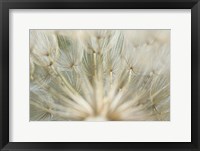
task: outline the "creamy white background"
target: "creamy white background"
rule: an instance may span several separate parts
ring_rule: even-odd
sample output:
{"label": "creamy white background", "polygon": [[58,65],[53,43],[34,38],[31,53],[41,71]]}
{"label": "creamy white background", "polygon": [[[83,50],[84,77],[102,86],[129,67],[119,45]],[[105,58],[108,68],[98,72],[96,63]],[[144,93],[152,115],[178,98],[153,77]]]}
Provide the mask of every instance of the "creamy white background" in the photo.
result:
{"label": "creamy white background", "polygon": [[[10,128],[10,142],[72,142],[74,141],[93,142],[101,141],[124,142],[191,142],[191,10],[10,10],[10,88]],[[131,122],[49,122],[29,122],[29,29],[171,29],[171,120],[168,122],[139,122],[135,121]]]}

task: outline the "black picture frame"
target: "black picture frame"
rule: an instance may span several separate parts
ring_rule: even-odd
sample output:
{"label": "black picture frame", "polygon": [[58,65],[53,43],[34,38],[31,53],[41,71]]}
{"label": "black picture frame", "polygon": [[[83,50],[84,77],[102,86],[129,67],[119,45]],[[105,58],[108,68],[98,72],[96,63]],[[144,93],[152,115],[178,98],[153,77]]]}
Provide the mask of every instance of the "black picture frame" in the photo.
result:
{"label": "black picture frame", "polygon": [[[31,151],[56,150],[122,150],[132,150],[136,151],[138,150],[143,151],[148,150],[159,150],[168,151],[166,150],[187,151],[191,150],[194,151],[200,151],[200,106],[198,90],[199,90],[200,82],[199,77],[200,79],[200,60],[199,62],[200,54],[200,4],[199,0],[94,0],[31,0],[0,0],[0,70],[0,147],[2,151],[9,151],[7,150],[16,151],[27,150]],[[191,129],[191,142],[132,142],[134,143],[126,142],[121,143],[117,142],[93,142],[95,143],[87,142],[72,142],[74,143],[66,142],[56,142],[50,143],[44,142],[38,143],[40,142],[9,142],[9,9],[191,9],[191,52],[192,56],[191,61],[192,66],[191,79],[191,91],[192,95],[191,99],[192,103],[191,110]]]}

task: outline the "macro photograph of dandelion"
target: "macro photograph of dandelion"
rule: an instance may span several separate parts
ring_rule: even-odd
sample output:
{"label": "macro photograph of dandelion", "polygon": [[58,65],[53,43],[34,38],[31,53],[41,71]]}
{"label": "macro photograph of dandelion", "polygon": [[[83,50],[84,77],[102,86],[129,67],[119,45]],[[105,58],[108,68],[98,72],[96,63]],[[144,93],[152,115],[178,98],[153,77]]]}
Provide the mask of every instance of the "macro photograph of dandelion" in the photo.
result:
{"label": "macro photograph of dandelion", "polygon": [[30,59],[30,121],[170,121],[170,30],[165,29],[153,30],[148,29],[134,30],[104,30],[96,29],[94,30],[30,30],[30,39],[29,43]]}

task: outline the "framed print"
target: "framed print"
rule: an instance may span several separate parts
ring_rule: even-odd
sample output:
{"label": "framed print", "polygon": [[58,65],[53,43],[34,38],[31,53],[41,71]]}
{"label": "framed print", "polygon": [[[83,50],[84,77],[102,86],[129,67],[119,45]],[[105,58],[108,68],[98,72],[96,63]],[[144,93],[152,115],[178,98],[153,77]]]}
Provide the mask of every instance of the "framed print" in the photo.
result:
{"label": "framed print", "polygon": [[134,0],[128,1],[78,1],[26,0],[2,0],[0,4],[1,16],[0,30],[1,36],[0,50],[1,62],[0,66],[1,88],[0,108],[1,122],[1,150],[108,150],[112,149],[123,150],[200,150],[199,143],[199,99],[198,95],[199,55],[199,17],[198,19],[200,5],[198,0],[191,1],[187,0],[183,1],[138,1]]}

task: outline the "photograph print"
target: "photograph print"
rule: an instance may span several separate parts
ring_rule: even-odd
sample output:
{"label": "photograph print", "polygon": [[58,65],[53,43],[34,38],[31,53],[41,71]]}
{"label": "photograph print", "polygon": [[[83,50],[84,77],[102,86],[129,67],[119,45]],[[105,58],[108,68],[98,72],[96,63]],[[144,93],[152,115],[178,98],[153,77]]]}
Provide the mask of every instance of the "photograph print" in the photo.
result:
{"label": "photograph print", "polygon": [[30,87],[30,121],[170,121],[170,30],[166,29],[151,29],[131,30],[112,29],[107,30],[103,29],[81,30],[61,30],[31,29],[29,32],[29,50],[30,56],[29,60],[30,68]]}

